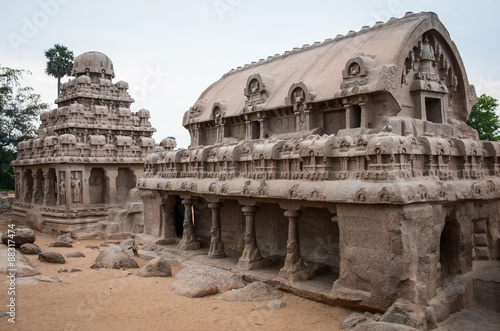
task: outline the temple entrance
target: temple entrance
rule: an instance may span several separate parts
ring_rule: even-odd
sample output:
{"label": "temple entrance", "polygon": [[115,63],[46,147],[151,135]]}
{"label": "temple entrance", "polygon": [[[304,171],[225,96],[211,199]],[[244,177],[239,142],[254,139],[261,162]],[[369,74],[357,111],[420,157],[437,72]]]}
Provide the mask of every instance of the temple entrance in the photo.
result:
{"label": "temple entrance", "polygon": [[123,204],[126,200],[130,189],[134,188],[136,184],[136,179],[133,171],[129,168],[118,168],[118,175],[116,179],[117,204]]}
{"label": "temple entrance", "polygon": [[108,195],[107,185],[106,180],[105,174],[103,168],[93,168],[90,173],[89,183],[89,187],[90,203],[93,204],[102,204],[106,203],[106,199]]}
{"label": "temple entrance", "polygon": [[446,217],[445,225],[441,234],[440,243],[440,254],[441,272],[442,278],[451,275],[455,275],[461,273],[459,260],[460,254],[460,229],[458,221]]}
{"label": "temple entrance", "polygon": [[184,205],[182,204],[182,200],[180,196],[175,196],[175,206],[174,211],[175,209],[174,215],[176,236],[179,238],[182,238],[183,231],[184,213]]}

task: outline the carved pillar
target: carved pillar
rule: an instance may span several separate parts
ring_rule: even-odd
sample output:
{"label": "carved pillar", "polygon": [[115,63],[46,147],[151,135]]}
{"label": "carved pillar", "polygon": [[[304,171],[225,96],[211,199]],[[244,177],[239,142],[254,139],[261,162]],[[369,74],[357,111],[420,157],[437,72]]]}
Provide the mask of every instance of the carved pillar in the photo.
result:
{"label": "carved pillar", "polygon": [[263,113],[264,112],[259,112],[258,115],[258,119],[260,127],[260,137],[258,138],[263,139],[268,138],[269,132],[269,120],[267,114]]}
{"label": "carved pillar", "polygon": [[295,210],[286,210],[284,216],[288,218],[289,222],[287,246],[286,248],[287,252],[284,267],[279,271],[279,276],[286,278],[292,281],[299,280],[305,280],[310,278],[300,254],[298,224],[297,222],[302,212]]}
{"label": "carved pillar", "polygon": [[70,199],[69,197],[68,199],[68,191],[70,191],[68,188],[68,184],[66,180],[69,176],[66,173],[66,171],[59,171],[58,174],[58,184],[57,182],[58,188],[58,198],[57,205],[60,206],[65,206]]}
{"label": "carved pillar", "polygon": [[183,199],[182,203],[185,207],[185,215],[183,225],[183,236],[176,249],[189,250],[195,250],[200,248],[200,244],[195,235],[194,234],[194,228],[192,218],[193,217],[192,213],[193,199]]}
{"label": "carved pillar", "polygon": [[161,232],[165,240],[165,244],[172,244],[176,242],[175,216],[175,209],[176,201],[174,196],[169,196],[162,199],[162,217],[161,228],[162,228]]}
{"label": "carved pillar", "polygon": [[44,180],[43,197],[43,205],[48,206],[55,205],[55,200],[54,179],[54,173],[50,171],[50,168],[48,171],[43,173]]}
{"label": "carved pillar", "polygon": [[107,178],[109,180],[106,181],[108,185],[109,199],[109,203],[112,204],[116,204],[117,202],[117,192],[116,181],[118,174],[118,170],[108,170],[107,168],[106,172]]}
{"label": "carved pillar", "polygon": [[244,249],[242,255],[239,260],[238,265],[241,269],[250,270],[264,267],[268,265],[268,261],[263,258],[257,245],[256,239],[255,226],[255,215],[258,208],[251,206],[244,206],[242,210],[245,216],[246,230],[245,228],[244,238],[245,244]]}
{"label": "carved pillar", "polygon": [[42,204],[43,202],[43,187],[42,183],[43,175],[41,175],[36,171],[34,172],[33,173],[33,198],[32,203],[35,204]]}
{"label": "carved pillar", "polygon": [[226,257],[224,250],[224,246],[221,240],[221,232],[220,215],[219,213],[221,205],[220,203],[211,203],[207,206],[212,210],[212,219],[211,236],[210,249],[207,257],[214,258],[222,258]]}

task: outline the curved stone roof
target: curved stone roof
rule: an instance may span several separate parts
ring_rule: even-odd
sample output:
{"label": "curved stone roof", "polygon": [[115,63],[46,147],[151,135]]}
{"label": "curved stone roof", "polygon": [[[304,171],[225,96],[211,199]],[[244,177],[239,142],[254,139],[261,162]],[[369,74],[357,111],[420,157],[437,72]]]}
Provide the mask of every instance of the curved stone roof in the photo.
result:
{"label": "curved stone roof", "polygon": [[104,54],[100,52],[94,51],[89,51],[91,52],[86,52],[76,57],[74,61],[72,73],[75,77],[79,74],[83,74],[87,72],[87,68],[90,73],[102,73],[104,69],[104,74],[110,75],[113,79],[115,76],[114,71],[113,64],[110,58]]}
{"label": "curved stone roof", "polygon": [[[373,60],[371,66],[379,71],[376,75],[387,80],[382,82],[378,78],[378,83],[372,84],[370,92],[380,90],[391,93],[401,109],[401,94],[409,94],[400,84],[405,60],[423,34],[431,31],[436,34],[452,58],[451,65],[458,81],[459,109],[455,109],[455,119],[467,121],[474,97],[470,96],[470,90],[464,67],[459,54],[448,32],[435,13],[423,12],[418,14],[408,13],[401,19],[392,18],[386,23],[378,22],[372,27],[365,26],[358,32],[351,31],[345,36],[339,35],[333,39],[329,39],[289,51],[231,70],[205,90],[191,110],[196,115],[186,113],[184,124],[209,121],[213,119],[212,109],[219,104],[224,104],[225,109],[223,117],[239,116],[243,113],[247,97],[244,92],[252,77],[265,77],[268,96],[263,104],[261,109],[277,109],[288,105],[286,99],[290,97],[290,90],[293,84],[309,84],[314,94],[314,102],[333,99],[340,96],[341,88],[347,70],[346,63],[357,56]],[[393,81],[387,81],[388,71]]]}

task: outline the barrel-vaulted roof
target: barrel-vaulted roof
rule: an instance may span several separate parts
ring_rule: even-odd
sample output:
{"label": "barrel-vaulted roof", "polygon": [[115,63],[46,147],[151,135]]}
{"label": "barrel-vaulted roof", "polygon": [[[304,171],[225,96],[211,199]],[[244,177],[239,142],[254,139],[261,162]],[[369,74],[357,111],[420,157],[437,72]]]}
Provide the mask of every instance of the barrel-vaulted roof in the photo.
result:
{"label": "barrel-vaulted roof", "polygon": [[[362,56],[372,62],[370,66],[381,69],[392,65],[392,82],[378,84],[398,102],[402,90],[401,77],[406,60],[424,33],[432,32],[452,57],[450,64],[458,81],[458,93],[461,99],[462,109],[457,109],[457,119],[466,120],[472,105],[469,99],[469,86],[463,65],[458,52],[446,29],[434,12],[423,12],[418,14],[408,13],[401,19],[392,18],[386,23],[377,22],[373,27],[364,27],[358,32],[351,31],[345,36],[339,35],[333,39],[328,39],[323,42],[318,42],[288,51],[281,55],[275,55],[230,71],[206,89],[191,110],[186,113],[183,124],[209,121],[213,119],[213,107],[217,104],[224,104],[223,118],[242,115],[248,95],[244,93],[251,76],[258,76],[262,78],[261,84],[265,84],[268,95],[261,109],[273,109],[285,107],[291,86],[300,82],[307,84],[314,93],[314,101],[331,100],[338,96],[345,77],[346,65],[349,60],[357,56]],[[195,116],[189,113],[196,112]]]}

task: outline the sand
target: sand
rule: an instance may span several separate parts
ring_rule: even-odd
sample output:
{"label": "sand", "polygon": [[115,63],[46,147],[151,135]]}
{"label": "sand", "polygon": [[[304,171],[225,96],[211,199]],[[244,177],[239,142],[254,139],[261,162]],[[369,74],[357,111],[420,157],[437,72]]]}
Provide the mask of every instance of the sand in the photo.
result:
{"label": "sand", "polygon": [[[54,241],[56,237],[47,237],[38,232],[36,243],[43,251],[54,250],[63,254],[70,251],[79,251],[85,254],[86,258],[66,258],[66,265],[49,264],[38,261],[36,256],[26,255],[34,267],[43,275],[51,275],[58,278],[53,282],[47,282],[31,280],[32,284],[21,284],[29,281],[18,279],[16,287],[16,324],[8,322],[9,316],[0,318],[0,330],[340,330],[341,323],[352,311],[307,300],[287,293],[281,298],[286,304],[285,308],[271,310],[266,305],[268,301],[258,302],[228,302],[214,299],[221,294],[202,298],[187,298],[175,295],[169,291],[168,287],[176,277],[160,278],[141,278],[136,275],[139,269],[118,270],[114,269],[89,269],[100,251],[85,247],[89,245],[100,245],[105,240],[85,240],[75,241],[72,248],[48,248],[49,244]],[[6,312],[9,301],[7,275],[1,274],[0,279],[0,312]],[[0,220],[0,232],[6,232],[9,219],[4,215]],[[58,272],[62,266],[67,269],[78,268],[80,272]],[[144,266],[148,261],[136,258],[139,265]],[[173,267],[173,275],[181,269]]]}

